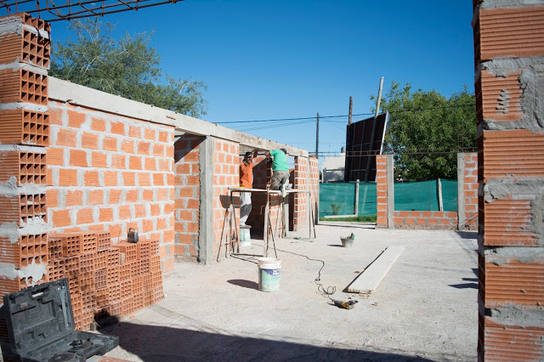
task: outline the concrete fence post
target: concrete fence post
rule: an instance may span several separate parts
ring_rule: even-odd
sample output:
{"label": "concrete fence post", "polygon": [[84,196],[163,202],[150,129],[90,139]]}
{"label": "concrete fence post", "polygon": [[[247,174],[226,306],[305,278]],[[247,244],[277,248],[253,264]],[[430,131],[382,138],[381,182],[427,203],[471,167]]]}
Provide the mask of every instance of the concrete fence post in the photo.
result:
{"label": "concrete fence post", "polygon": [[208,136],[204,140],[200,145],[199,161],[200,163],[200,205],[198,255],[198,262],[205,264],[210,264],[214,256],[213,248],[215,240],[214,225],[214,220],[213,197],[214,193],[213,186],[213,173],[214,169],[213,162],[213,157],[214,145],[213,138]]}
{"label": "concrete fence post", "polygon": [[357,218],[358,214],[359,194],[360,187],[360,183],[359,179],[356,180],[355,189],[355,193],[354,210],[354,214]]}
{"label": "concrete fence post", "polygon": [[466,219],[464,197],[464,173],[465,166],[464,157],[464,153],[457,153],[457,182],[458,188],[457,201],[458,223],[458,230],[463,230],[465,223]]}
{"label": "concrete fence post", "polygon": [[393,218],[394,210],[394,162],[393,155],[386,155],[387,163],[387,212],[388,228],[394,228]]}

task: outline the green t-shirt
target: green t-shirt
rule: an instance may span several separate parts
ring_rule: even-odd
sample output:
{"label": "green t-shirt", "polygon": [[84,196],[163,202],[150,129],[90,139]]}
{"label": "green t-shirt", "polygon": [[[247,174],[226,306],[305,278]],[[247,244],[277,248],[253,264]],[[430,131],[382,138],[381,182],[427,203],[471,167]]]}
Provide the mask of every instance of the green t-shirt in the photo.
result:
{"label": "green t-shirt", "polygon": [[287,158],[286,154],[281,150],[280,149],[276,149],[269,152],[273,158],[273,160],[272,167],[273,171],[289,171],[288,165]]}

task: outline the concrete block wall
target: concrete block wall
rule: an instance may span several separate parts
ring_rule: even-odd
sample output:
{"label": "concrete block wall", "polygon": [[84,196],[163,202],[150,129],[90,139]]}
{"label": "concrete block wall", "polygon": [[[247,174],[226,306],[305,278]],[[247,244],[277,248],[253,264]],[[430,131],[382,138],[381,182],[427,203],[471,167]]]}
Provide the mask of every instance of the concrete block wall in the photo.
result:
{"label": "concrete block wall", "polygon": [[544,239],[542,210],[544,210],[544,105],[544,1],[524,0],[513,1],[484,0],[474,2],[475,89],[476,93],[479,137],[479,284],[479,327],[478,354],[480,360],[544,360]]}
{"label": "concrete block wall", "polygon": [[0,296],[43,282],[47,281],[48,245],[48,227],[46,192],[47,171],[45,146],[49,143],[48,87],[48,77],[50,42],[50,25],[41,20],[32,18],[27,13],[0,17],[0,112]]}
{"label": "concrete block wall", "polygon": [[47,191],[48,220],[56,232],[97,231],[102,230],[110,232],[114,243],[126,239],[128,228],[133,227],[139,232],[140,238],[159,240],[162,271],[172,270],[174,261],[174,195],[174,127],[157,124],[63,103],[51,101],[49,105],[50,111],[51,144],[48,148],[48,182],[50,186]]}
{"label": "concrete block wall", "polygon": [[200,206],[200,154],[199,145],[205,138],[187,133],[177,138],[174,146],[175,158],[175,254],[177,259],[183,259],[196,261],[198,257],[199,228]]}
{"label": "concrete block wall", "polygon": [[[239,186],[239,167],[240,163],[239,152],[240,154],[239,144],[231,141],[215,138],[213,138],[213,165],[214,169],[213,178],[213,230],[215,238],[213,245],[213,256],[215,261],[219,248],[221,237],[221,233],[225,219],[225,208],[230,202],[228,186]],[[237,211],[237,217],[236,221],[239,225],[239,214]]]}

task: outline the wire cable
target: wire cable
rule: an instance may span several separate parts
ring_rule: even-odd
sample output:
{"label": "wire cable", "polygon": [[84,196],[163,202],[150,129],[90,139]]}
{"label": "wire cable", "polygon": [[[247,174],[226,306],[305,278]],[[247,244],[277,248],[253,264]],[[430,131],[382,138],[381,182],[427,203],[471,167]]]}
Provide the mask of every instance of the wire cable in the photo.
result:
{"label": "wire cable", "polygon": [[[225,124],[248,123],[260,123],[277,122],[290,121],[311,120],[315,120],[317,116],[309,116],[305,117],[280,118],[272,119],[265,119],[243,120],[227,121],[211,122],[218,124]],[[422,107],[420,108],[408,109],[393,111],[389,111],[390,114],[406,113],[415,112],[420,112],[428,110],[445,109],[451,108],[474,107],[476,103],[469,103],[465,104],[442,106],[430,107],[426,108]],[[321,120],[324,120],[327,122],[345,122],[341,121],[327,120],[333,118],[344,118],[350,116],[347,114],[340,114],[336,115],[324,115],[319,117],[321,122]],[[362,113],[352,114],[352,117],[367,116],[376,114],[372,112],[370,113]]]}

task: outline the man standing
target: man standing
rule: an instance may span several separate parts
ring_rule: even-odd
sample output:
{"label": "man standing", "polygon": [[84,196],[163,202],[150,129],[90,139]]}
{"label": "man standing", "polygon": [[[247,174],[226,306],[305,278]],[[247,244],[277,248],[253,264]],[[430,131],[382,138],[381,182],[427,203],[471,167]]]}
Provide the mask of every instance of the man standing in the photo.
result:
{"label": "man standing", "polygon": [[276,190],[281,190],[285,195],[285,188],[289,181],[289,170],[287,156],[287,150],[283,149],[277,149],[267,152],[267,156],[272,158],[272,167],[273,173],[271,181],[271,189]]}
{"label": "man standing", "polygon": [[[240,166],[240,186],[244,188],[252,188],[253,184],[253,168],[256,160],[253,158],[257,156],[257,151],[252,152],[246,152],[243,160]],[[241,200],[240,213],[240,225],[245,225],[252,208],[251,196],[251,192],[241,192],[240,195]]]}

